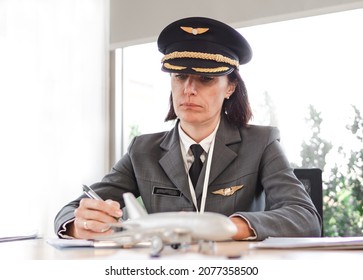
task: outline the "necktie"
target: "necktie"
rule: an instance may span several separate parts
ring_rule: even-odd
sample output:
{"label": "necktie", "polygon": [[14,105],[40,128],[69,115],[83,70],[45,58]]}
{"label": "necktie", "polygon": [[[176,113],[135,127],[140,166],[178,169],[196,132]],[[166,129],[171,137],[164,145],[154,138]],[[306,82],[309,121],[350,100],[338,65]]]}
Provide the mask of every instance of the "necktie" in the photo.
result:
{"label": "necktie", "polygon": [[200,172],[202,168],[203,164],[200,158],[200,157],[204,150],[203,149],[199,144],[192,144],[190,148],[193,154],[194,158],[194,160],[189,170],[189,174],[194,187],[195,189],[199,176]]}

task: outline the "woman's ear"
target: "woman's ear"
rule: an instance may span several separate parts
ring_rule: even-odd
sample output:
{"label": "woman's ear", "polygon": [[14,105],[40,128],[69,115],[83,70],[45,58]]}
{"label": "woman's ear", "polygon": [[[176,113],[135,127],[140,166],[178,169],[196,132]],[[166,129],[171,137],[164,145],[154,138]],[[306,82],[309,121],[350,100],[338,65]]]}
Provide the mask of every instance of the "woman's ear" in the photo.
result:
{"label": "woman's ear", "polygon": [[237,84],[236,82],[229,82],[226,95],[226,98],[229,99],[229,98],[235,91]]}

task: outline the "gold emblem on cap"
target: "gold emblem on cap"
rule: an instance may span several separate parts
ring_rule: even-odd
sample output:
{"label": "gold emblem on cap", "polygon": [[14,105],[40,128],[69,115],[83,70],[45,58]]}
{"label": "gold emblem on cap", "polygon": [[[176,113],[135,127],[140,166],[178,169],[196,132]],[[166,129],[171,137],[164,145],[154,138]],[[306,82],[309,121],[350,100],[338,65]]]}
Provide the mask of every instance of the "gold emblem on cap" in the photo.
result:
{"label": "gold emblem on cap", "polygon": [[232,195],[237,191],[243,188],[244,185],[239,185],[241,186],[234,186],[222,189],[217,190],[211,193],[224,196],[230,196]]}
{"label": "gold emblem on cap", "polygon": [[198,28],[188,27],[180,26],[181,29],[186,32],[194,35],[199,35],[204,33],[208,31],[210,29],[208,28]]}

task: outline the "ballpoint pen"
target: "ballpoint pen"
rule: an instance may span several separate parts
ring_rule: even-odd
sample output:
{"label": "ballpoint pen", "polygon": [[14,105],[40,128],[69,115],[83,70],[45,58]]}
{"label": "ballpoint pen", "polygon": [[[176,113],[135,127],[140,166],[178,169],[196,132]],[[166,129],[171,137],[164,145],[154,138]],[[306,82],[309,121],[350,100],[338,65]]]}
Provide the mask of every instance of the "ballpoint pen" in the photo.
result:
{"label": "ballpoint pen", "polygon": [[90,198],[97,200],[102,200],[103,202],[103,199],[94,191],[89,187],[88,186],[83,184],[82,187],[83,185],[83,190],[86,195]]}

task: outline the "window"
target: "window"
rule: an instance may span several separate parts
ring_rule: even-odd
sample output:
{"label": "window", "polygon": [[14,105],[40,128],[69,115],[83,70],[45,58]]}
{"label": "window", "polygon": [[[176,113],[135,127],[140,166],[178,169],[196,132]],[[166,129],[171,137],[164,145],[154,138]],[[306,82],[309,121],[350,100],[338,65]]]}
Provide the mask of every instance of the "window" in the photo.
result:
{"label": "window", "polygon": [[[332,147],[326,158],[319,149],[315,151],[315,157],[324,156],[325,180],[328,181],[331,169],[337,162],[340,147],[358,148],[361,143],[352,137],[351,131],[347,130],[347,125],[352,124],[355,112],[353,106],[363,115],[363,85],[361,77],[363,72],[363,37],[360,30],[363,25],[363,9],[349,11],[238,29],[251,44],[254,54],[250,63],[241,67],[240,72],[246,84],[254,115],[252,123],[278,126],[281,133],[281,142],[291,162],[298,167],[305,163],[307,159],[301,157],[302,143],[310,141],[317,129],[319,138],[331,142]],[[165,124],[163,120],[167,112],[170,90],[169,75],[160,71],[160,60],[162,56],[158,51],[155,43],[153,43],[124,48],[124,126],[123,135],[125,152],[131,137],[137,134],[155,132],[171,128],[171,124]],[[319,128],[311,119],[312,115],[318,118]]]}
{"label": "window", "polygon": [[170,129],[171,125],[164,122],[168,106],[170,92],[169,79],[169,75],[160,70],[160,61],[162,56],[156,52],[157,48],[156,43],[152,43],[125,48],[124,51],[124,93],[123,100],[124,104],[123,108],[124,128],[123,134],[124,148],[127,148],[129,142],[134,134],[145,133],[151,133],[163,130]]}

